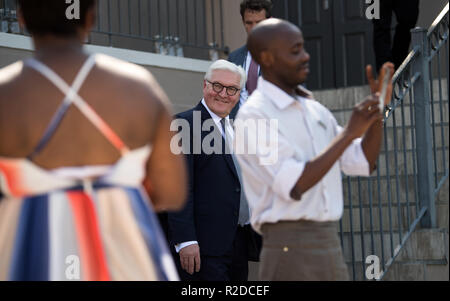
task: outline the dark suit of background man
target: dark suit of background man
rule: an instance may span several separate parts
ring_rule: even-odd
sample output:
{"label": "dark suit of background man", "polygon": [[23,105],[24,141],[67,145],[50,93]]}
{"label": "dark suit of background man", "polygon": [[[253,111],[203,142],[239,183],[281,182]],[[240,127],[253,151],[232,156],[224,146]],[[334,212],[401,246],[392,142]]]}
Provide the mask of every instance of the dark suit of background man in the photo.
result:
{"label": "dark suit of background man", "polygon": [[[376,67],[378,72],[384,63],[390,61],[394,63],[396,70],[400,65],[407,56],[409,52],[409,47],[411,40],[410,30],[414,28],[416,25],[419,13],[419,0],[380,0],[380,19],[373,19],[374,33],[374,47],[376,59]],[[392,14],[395,13],[397,21],[393,43],[391,37],[391,32]]]}
{"label": "dark suit of background man", "polygon": [[[174,253],[174,258],[182,281],[194,280],[199,281],[246,281],[248,277],[248,264],[249,256],[248,249],[250,224],[248,207],[240,180],[240,170],[232,155],[224,150],[228,140],[232,144],[233,128],[229,121],[229,114],[239,100],[239,93],[245,82],[245,74],[243,69],[225,60],[219,60],[212,64],[205,77],[203,90],[204,98],[194,109],[178,114],[177,118],[186,120],[190,126],[190,154],[185,155],[188,163],[189,187],[189,193],[185,208],[180,212],[168,213],[168,229],[171,248],[180,254]],[[210,146],[221,140],[219,153],[207,154],[203,147],[200,154],[191,154],[196,141],[207,141]],[[206,122],[211,122],[210,131],[200,132]],[[201,120],[195,121],[195,114],[201,115]],[[206,140],[212,135],[218,140]],[[196,122],[201,123],[196,131]]]}
{"label": "dark suit of background man", "polygon": [[[246,72],[247,78],[247,82],[244,88],[241,92],[240,100],[230,115],[234,119],[239,109],[239,107],[243,105],[248,97],[253,93],[257,86],[257,80],[260,73],[260,67],[252,58],[250,53],[247,48],[247,44],[229,54],[228,60],[239,66],[242,66]],[[255,26],[260,22],[271,17],[272,2],[269,0],[245,0],[241,2],[240,8],[240,12],[245,29],[248,35],[253,28]]]}

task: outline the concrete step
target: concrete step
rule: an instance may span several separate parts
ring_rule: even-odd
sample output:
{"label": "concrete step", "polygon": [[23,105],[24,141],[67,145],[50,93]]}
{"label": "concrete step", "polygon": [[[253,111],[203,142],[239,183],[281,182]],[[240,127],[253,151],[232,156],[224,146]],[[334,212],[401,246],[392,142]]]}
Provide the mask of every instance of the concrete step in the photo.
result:
{"label": "concrete step", "polygon": [[[419,229],[412,234],[402,249],[392,265],[388,268],[383,280],[389,281],[434,280],[449,281],[449,272],[448,260],[449,256],[448,249],[448,229]],[[343,248],[346,260],[350,274],[357,280],[366,280],[365,274],[367,269],[369,268],[369,264],[363,263],[361,259],[361,248],[360,241],[356,240],[355,249],[355,262],[353,265],[350,257],[348,259],[348,249]],[[374,255],[378,256],[382,260],[380,248],[380,244],[378,244]],[[385,264],[391,256],[390,250],[385,250]],[[398,242],[398,238],[394,239],[396,245]]]}
{"label": "concrete step", "polygon": [[[364,100],[366,96],[370,94],[369,86],[365,85],[366,86],[347,87],[345,88],[315,91],[313,91],[315,99],[331,110],[337,110],[350,109],[354,107],[354,105]],[[434,100],[438,100],[441,94],[443,98],[448,100],[448,83],[447,78],[441,78],[440,83],[438,79],[434,79],[432,83],[432,91]],[[409,95],[407,95],[405,105],[409,104]]]}
{"label": "concrete step", "polygon": [[[347,263],[355,262],[361,262],[366,260],[367,256],[374,255],[378,256],[380,260],[384,257],[386,263],[393,256],[397,253],[400,243],[400,239],[399,232],[395,231],[392,234],[392,246],[391,243],[391,236],[389,232],[384,232],[382,236],[379,232],[373,234],[373,246],[372,243],[372,237],[370,233],[365,233],[362,236],[359,232],[354,234],[353,239],[350,233],[343,233],[343,247],[344,257]],[[446,252],[448,245],[446,247],[446,234],[448,237],[447,229],[419,229],[412,233],[395,261],[409,261],[413,260],[432,261],[437,261],[446,260]],[[406,236],[406,232],[402,232],[402,241]],[[364,240],[364,251],[362,247],[362,240]],[[383,244],[383,253],[381,247]],[[352,250],[352,242],[353,244],[353,253]]]}
{"label": "concrete step", "polygon": [[[410,119],[415,120],[414,110],[410,111],[411,105],[407,99],[407,102],[401,103],[395,106],[395,110],[392,111],[388,119],[386,124],[389,129],[395,125],[399,127],[403,125],[410,128],[412,124]],[[448,120],[449,104],[448,99],[444,98],[442,102],[437,99],[433,101],[433,108],[434,110],[430,116],[430,120],[434,122],[434,124],[448,124],[449,118]],[[348,121],[352,113],[353,106],[330,109],[329,106],[325,105],[328,109],[329,108],[340,125],[344,126]],[[395,124],[393,123],[395,118]]]}
{"label": "concrete step", "polygon": [[344,233],[348,233],[352,230],[354,232],[369,231],[385,232],[390,230],[395,231],[404,231],[409,228],[411,224],[415,219],[417,215],[416,208],[415,206],[409,208],[405,206],[400,206],[400,211],[397,206],[392,206],[391,208],[387,207],[381,207],[381,211],[378,207],[373,208],[371,212],[369,208],[354,208],[350,211],[349,207],[345,209],[342,220],[342,229]]}
{"label": "concrete step", "polygon": [[385,281],[449,281],[449,264],[442,264],[422,262],[409,262],[405,263],[401,262],[396,262],[389,270],[386,275],[383,279]]}
{"label": "concrete step", "polygon": [[[417,189],[417,180],[414,176],[410,175],[409,176],[399,175],[398,178],[394,175],[390,175],[389,181],[386,177],[381,177],[379,183],[377,177],[365,178],[357,178],[353,177],[344,179],[343,185],[344,199],[344,204],[347,208],[352,200],[352,207],[359,207],[360,198],[362,203],[363,207],[368,207],[371,202],[374,209],[379,203],[383,206],[389,204],[389,197],[393,206],[397,206],[398,203],[406,206],[407,202],[411,206],[418,202]],[[446,180],[440,190],[442,199],[448,196],[448,182]],[[444,178],[444,174],[438,174],[438,179]]]}
{"label": "concrete step", "polygon": [[[409,186],[404,185],[405,180],[400,177],[400,185],[396,185],[396,179],[391,179],[389,188],[385,180],[380,182],[380,189],[381,193],[378,192],[376,181],[371,182],[371,189],[369,189],[369,181],[365,179],[361,179],[358,183],[357,179],[350,179],[351,194],[349,194],[348,181],[344,181],[344,208],[343,217],[341,222],[343,232],[350,232],[352,229],[354,232],[367,231],[386,231],[390,229],[393,231],[404,231],[409,228],[420,210],[419,200],[414,195],[414,188],[418,187],[414,185],[412,176],[409,176]],[[449,229],[449,180],[447,179],[444,183],[439,191],[436,195],[435,203],[437,220],[437,227]],[[389,202],[388,188],[391,190]],[[399,188],[398,194],[396,187]]]}
{"label": "concrete step", "polygon": [[[403,149],[399,145],[396,152],[394,147],[386,153],[384,147],[382,145],[377,168],[379,169],[371,175],[375,176],[379,173],[381,177],[388,175],[388,173],[392,176],[397,174],[400,175],[410,175],[414,173],[414,169],[417,173],[417,165],[412,164],[418,160],[416,151],[409,148],[407,148],[405,153]],[[437,173],[444,173],[445,169],[449,162],[449,157],[448,134],[447,134],[444,148],[439,144],[432,146],[433,168],[437,169]],[[442,139],[437,137],[436,141]]]}
{"label": "concrete step", "polygon": [[[445,281],[449,281],[448,248],[448,229],[418,229],[410,237],[394,262],[388,270],[382,280],[389,281],[395,280],[400,281],[435,280]],[[362,262],[361,243],[361,239],[355,239],[355,261],[353,265],[349,244],[350,242],[350,235],[345,235],[345,242],[343,250],[349,273],[351,279],[359,281],[366,280],[366,271],[370,265]],[[259,263],[249,262],[249,281],[258,281]],[[384,244],[385,250],[385,261],[387,262],[390,257],[389,234],[384,234],[384,240],[388,241]],[[378,256],[381,264],[382,257],[380,246],[381,242],[376,242],[374,255]],[[367,251],[371,251],[370,239],[370,235],[365,234],[365,243]],[[372,252],[366,252],[365,257],[370,256]],[[395,243],[398,244],[398,238],[394,238]],[[383,265],[381,265],[381,272],[383,269]]]}

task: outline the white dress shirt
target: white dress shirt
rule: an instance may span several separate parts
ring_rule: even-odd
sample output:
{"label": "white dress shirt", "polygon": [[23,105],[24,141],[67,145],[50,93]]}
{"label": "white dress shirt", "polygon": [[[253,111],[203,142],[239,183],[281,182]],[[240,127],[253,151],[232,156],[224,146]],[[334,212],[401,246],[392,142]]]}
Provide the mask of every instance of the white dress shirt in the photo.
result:
{"label": "white dress shirt", "polygon": [[[223,137],[226,137],[221,124],[222,117],[219,116],[210,110],[206,103],[204,99],[202,99],[201,103],[207,110],[211,116],[221,133]],[[178,254],[181,249],[182,249],[190,245],[197,244],[199,243],[196,241],[187,241],[189,242],[185,242],[175,245],[175,249]],[[226,125],[226,130],[231,138],[232,140],[234,137],[234,132],[229,121],[229,116],[228,116],[224,118],[228,119],[227,120]]]}
{"label": "white dress shirt", "polygon": [[[266,137],[270,137],[269,119],[278,119],[278,142],[270,146],[272,151],[278,153],[278,159],[268,165],[261,164],[261,152],[251,153],[237,153],[236,156],[241,166],[245,190],[251,213],[251,222],[255,230],[261,233],[260,229],[263,223],[275,223],[279,221],[294,221],[298,220],[323,221],[338,221],[343,215],[343,195],[341,171],[348,175],[370,176],[369,165],[361,146],[362,138],[354,140],[341,157],[318,183],[302,195],[301,200],[297,201],[291,198],[290,194],[294,186],[302,174],[307,163],[322,153],[331,143],[334,138],[343,130],[338,124],[331,112],[315,100],[300,97],[294,98],[260,76],[257,89],[240,109],[237,119],[243,121],[250,119],[263,120],[267,125],[265,129]],[[241,131],[235,130],[235,141],[237,149],[239,141],[248,142],[240,137]],[[257,129],[253,127],[247,135],[258,135]]]}

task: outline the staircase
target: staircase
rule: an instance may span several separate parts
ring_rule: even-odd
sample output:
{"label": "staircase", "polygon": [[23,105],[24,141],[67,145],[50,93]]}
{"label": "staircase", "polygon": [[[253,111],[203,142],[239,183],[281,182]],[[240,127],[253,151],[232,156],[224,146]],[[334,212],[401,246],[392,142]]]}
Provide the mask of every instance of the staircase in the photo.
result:
{"label": "staircase", "polygon": [[[378,169],[369,180],[365,178],[345,178],[344,183],[345,211],[341,223],[341,239],[345,258],[350,272],[354,280],[366,280],[365,273],[369,265],[364,262],[368,255],[376,255],[380,258],[381,270],[386,270],[387,263],[396,255],[395,259],[382,279],[387,280],[448,280],[448,217],[449,209],[448,178],[443,184],[435,200],[437,215],[437,228],[423,230],[417,222],[416,230],[408,235],[411,224],[420,212],[420,203],[417,199],[417,170],[414,171],[416,152],[413,138],[414,116],[407,96],[403,107],[395,113],[396,121],[395,128],[393,114],[386,121],[386,137],[379,160]],[[433,95],[446,95],[442,99],[433,101],[434,114],[436,121],[434,125],[436,152],[437,177],[441,178],[448,169],[448,103],[447,78],[432,80]],[[362,86],[314,92],[314,97],[332,111],[339,124],[345,126],[351,114],[353,106],[369,94],[369,86]],[[443,109],[443,120],[439,119]],[[398,248],[403,240],[404,246]],[[442,145],[445,150],[442,154]],[[442,140],[442,130],[444,135]]]}

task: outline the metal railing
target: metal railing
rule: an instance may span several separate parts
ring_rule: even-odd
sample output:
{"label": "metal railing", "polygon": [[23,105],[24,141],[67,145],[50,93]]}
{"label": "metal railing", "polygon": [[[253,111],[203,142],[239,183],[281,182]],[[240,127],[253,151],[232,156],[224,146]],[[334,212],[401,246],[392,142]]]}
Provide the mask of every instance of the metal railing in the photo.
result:
{"label": "metal railing", "polygon": [[371,261],[365,262],[369,254],[379,257],[381,272],[379,279],[383,278],[398,256],[409,238],[419,224],[424,228],[435,228],[437,223],[435,202],[438,194],[443,185],[448,179],[449,170],[448,148],[449,54],[448,50],[449,18],[448,3],[429,30],[418,28],[412,30],[412,51],[393,76],[394,91],[390,109],[384,120],[384,143],[377,165],[376,174],[368,178],[344,178],[345,210],[344,216],[340,223],[340,236],[345,256],[354,280],[366,280],[366,267]]}
{"label": "metal railing", "polygon": [[[228,54],[229,49],[224,42],[223,15],[223,0],[97,0],[97,7],[98,14],[97,23],[90,36],[88,43],[98,45],[152,52],[167,55],[213,60]],[[0,0],[0,31],[18,34],[26,34],[19,27],[17,20],[17,0]]]}

